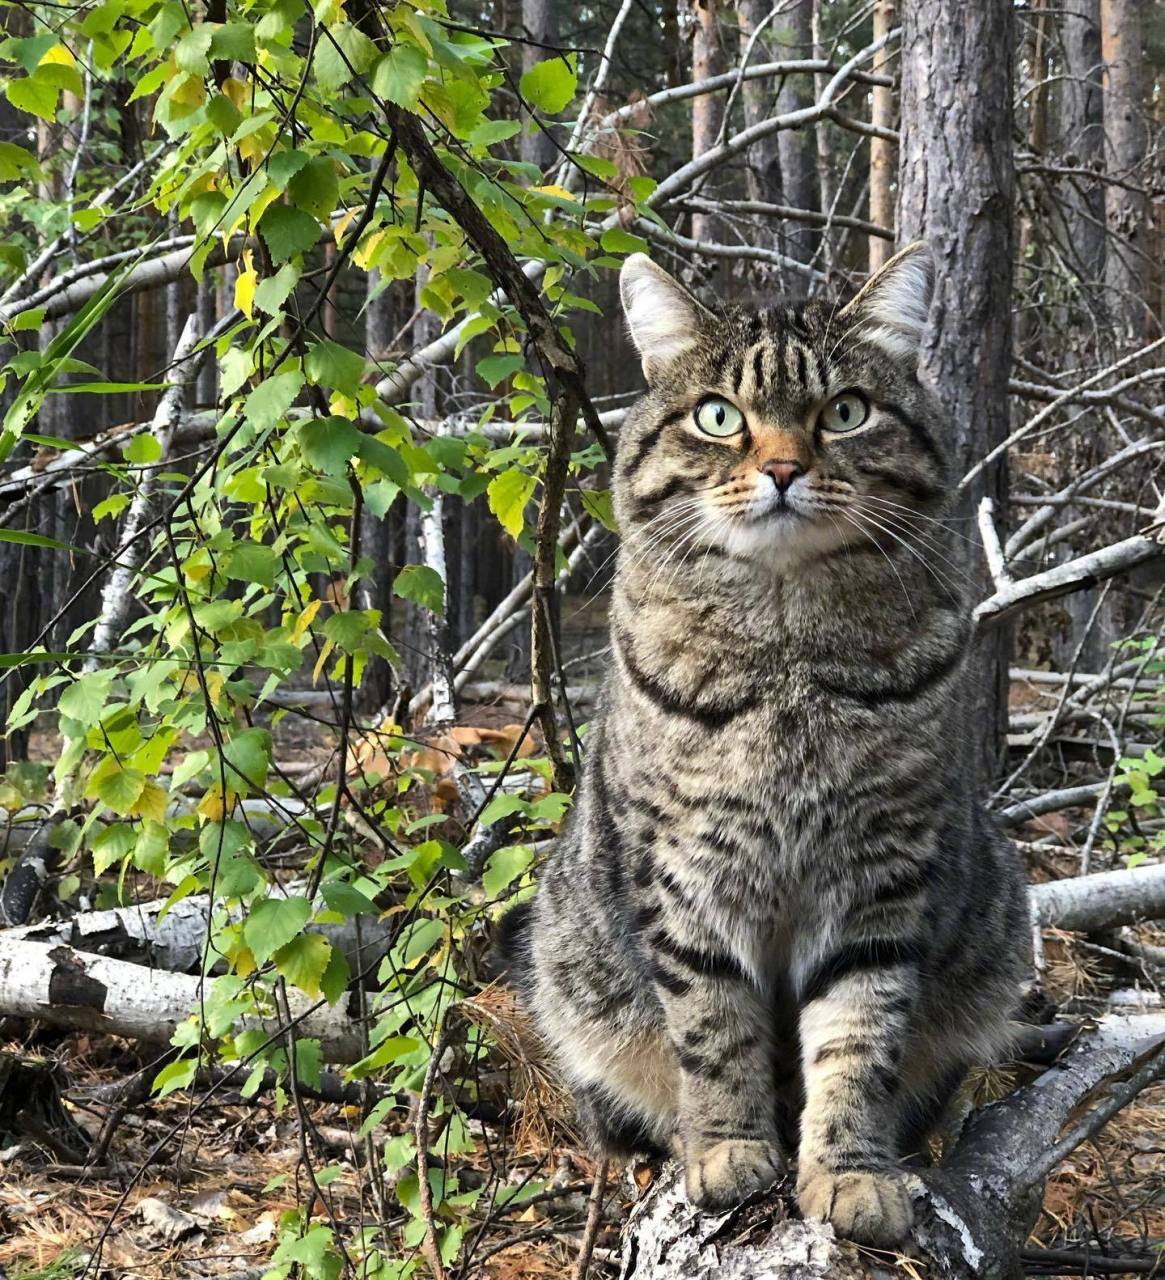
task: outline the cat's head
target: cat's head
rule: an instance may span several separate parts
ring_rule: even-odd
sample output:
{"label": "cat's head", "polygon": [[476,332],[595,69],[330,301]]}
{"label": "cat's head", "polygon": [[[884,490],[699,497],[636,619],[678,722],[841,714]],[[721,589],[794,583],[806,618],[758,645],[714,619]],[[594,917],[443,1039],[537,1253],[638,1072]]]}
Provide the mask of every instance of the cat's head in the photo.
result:
{"label": "cat's head", "polygon": [[917,375],[920,346],[932,294],[934,267],[929,247],[919,242],[898,253],[842,308],[817,300],[767,308],[710,310],[642,253],[628,257],[619,279],[625,314],[650,390],[630,414],[619,443],[615,482],[616,512],[625,536],[637,534],[661,547],[680,541],[751,558],[779,569],[871,539],[888,545],[944,502],[948,480],[940,409]]}

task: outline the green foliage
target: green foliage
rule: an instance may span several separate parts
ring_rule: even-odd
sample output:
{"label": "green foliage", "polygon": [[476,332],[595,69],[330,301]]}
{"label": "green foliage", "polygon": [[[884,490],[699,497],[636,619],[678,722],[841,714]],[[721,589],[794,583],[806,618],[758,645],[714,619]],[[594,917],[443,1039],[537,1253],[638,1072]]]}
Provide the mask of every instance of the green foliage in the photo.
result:
{"label": "green foliage", "polygon": [[[156,878],[171,905],[200,892],[217,900],[209,958],[227,967],[173,1042],[182,1052],[154,1080],[159,1096],[189,1087],[206,1052],[248,1066],[250,1091],[273,1069],[284,1106],[292,1068],[284,1039],[263,1033],[285,997],[339,1003],[355,977],[325,928],[390,908],[393,941],[377,972],[368,1053],[351,1073],[416,1093],[437,1031],[471,989],[464,951],[499,898],[527,892],[534,858],[524,835],[554,830],[568,798],[499,796],[487,816],[517,819],[516,843],[493,854],[484,876],[486,902],[453,887],[463,858],[409,809],[410,789],[425,784],[425,771],[406,762],[404,738],[390,748],[393,784],[359,789],[362,826],[332,820],[353,807],[330,783],[294,827],[308,860],[297,882],[263,864],[249,805],[280,805],[291,789],[274,765],[271,734],[252,719],[290,679],[358,683],[372,659],[396,660],[377,611],[352,605],[375,566],[357,549],[363,512],[382,519],[402,496],[423,507],[439,491],[486,503],[509,537],[524,537],[526,511],[537,498],[545,453],[521,429],[545,419],[552,400],[522,321],[453,217],[420,184],[388,128],[385,104],[417,112],[445,164],[518,259],[531,265],[565,342],[591,277],[643,243],[614,225],[619,202],[632,213],[653,187],[643,178],[615,195],[611,162],[581,155],[587,182],[556,184],[518,159],[520,129],[538,125],[516,111],[505,73],[514,51],[449,19],[442,0],[379,7],[374,27],[333,1],[229,0],[215,22],[199,8],[148,0],[24,9],[31,34],[0,44],[7,101],[26,119],[75,138],[77,101],[92,99],[92,137],[70,201],[56,195],[71,158],[63,143],[39,158],[14,142],[0,142],[0,288],[13,282],[50,237],[88,258],[133,249],[82,308],[0,370],[9,393],[0,441],[0,462],[31,432],[46,398],[71,388],[96,396],[161,394],[160,384],[119,384],[80,358],[136,263],[156,256],[146,238],[172,221],[195,236],[187,270],[207,281],[223,249],[237,256],[236,321],[210,347],[220,389],[208,454],[170,470],[157,433],[137,429],[102,460],[109,487],[91,512],[109,542],[149,476],[149,514],[132,587],[140,611],[92,671],[83,630],[51,652],[0,655],[0,675],[25,669],[32,681],[13,706],[8,728],[27,726],[41,709],[55,713],[63,744],[49,778],[8,770],[0,800],[11,811],[56,799],[75,814],[53,834],[116,901],[129,870]],[[354,341],[321,328],[319,290],[330,260],[387,282],[425,279],[421,301],[467,352],[484,408],[452,437],[378,394],[377,380],[400,370],[372,363]],[[407,1280],[423,1233],[410,1141],[389,1130],[379,1134],[407,1223],[399,1232],[337,1241],[329,1224],[286,1214],[269,1275],[338,1276],[346,1247],[366,1276]],[[520,95],[541,116],[566,113],[581,95],[574,55],[548,58],[521,76]],[[451,1266],[477,1195],[436,1171],[432,1187],[440,1251]],[[97,197],[128,169],[120,149],[124,111],[156,146],[132,195]],[[407,565],[395,576],[396,597],[439,613],[446,585],[431,566]],[[573,455],[571,492],[594,518],[610,523],[610,496],[593,485],[594,449]],[[460,1111],[442,1098],[443,1157],[473,1147]],[[6,528],[0,537],[41,555],[65,546],[45,534]],[[293,1068],[303,1083],[319,1078],[319,1043],[301,1039]],[[43,309],[12,308],[12,331],[41,331]],[[369,870],[363,833],[372,828],[392,845]],[[458,1050],[471,1061],[488,1050],[479,1033],[459,1031]],[[70,444],[34,437],[50,453]]]}

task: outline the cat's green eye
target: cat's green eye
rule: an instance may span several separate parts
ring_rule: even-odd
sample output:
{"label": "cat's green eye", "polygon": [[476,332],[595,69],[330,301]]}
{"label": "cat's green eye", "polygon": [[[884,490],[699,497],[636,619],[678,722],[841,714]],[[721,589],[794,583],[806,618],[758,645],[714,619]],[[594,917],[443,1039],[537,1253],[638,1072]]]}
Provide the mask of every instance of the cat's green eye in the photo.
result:
{"label": "cat's green eye", "polygon": [[744,428],[744,418],[740,410],[728,401],[720,397],[709,397],[701,402],[695,410],[694,419],[698,427],[707,435],[724,438],[738,434]]}
{"label": "cat's green eye", "polygon": [[821,427],[832,432],[841,433],[853,430],[863,424],[869,416],[870,406],[865,397],[856,392],[846,392],[837,396],[822,409],[819,415],[818,422]]}

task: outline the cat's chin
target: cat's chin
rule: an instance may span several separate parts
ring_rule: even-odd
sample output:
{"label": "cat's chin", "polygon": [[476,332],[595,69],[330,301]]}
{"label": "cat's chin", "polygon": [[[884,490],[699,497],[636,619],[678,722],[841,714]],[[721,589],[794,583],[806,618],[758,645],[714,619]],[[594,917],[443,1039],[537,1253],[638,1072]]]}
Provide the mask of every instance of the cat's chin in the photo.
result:
{"label": "cat's chin", "polygon": [[752,561],[760,567],[779,573],[791,571],[842,548],[847,543],[846,530],[831,522],[791,512],[786,514],[775,513],[764,519],[735,522],[727,526],[718,523],[714,531],[715,543],[734,558]]}

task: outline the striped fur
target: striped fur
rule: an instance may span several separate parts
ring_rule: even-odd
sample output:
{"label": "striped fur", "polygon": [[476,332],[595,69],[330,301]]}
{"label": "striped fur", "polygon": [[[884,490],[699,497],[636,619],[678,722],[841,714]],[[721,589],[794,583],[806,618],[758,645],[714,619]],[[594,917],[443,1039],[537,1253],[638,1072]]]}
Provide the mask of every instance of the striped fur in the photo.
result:
{"label": "striped fur", "polygon": [[[712,313],[644,260],[629,263],[628,313],[650,383],[623,429],[614,485],[623,538],[611,607],[614,658],[573,816],[528,907],[508,922],[512,970],[600,1148],[670,1150],[684,1160],[690,1197],[719,1210],[772,1183],[795,1155],[801,1208],[863,1243],[893,1245],[908,1231],[912,1214],[900,1162],[919,1149],[967,1066],[1001,1049],[1029,962],[1023,881],[1010,845],[992,829],[974,794],[961,687],[968,628],[957,542],[941,518],[948,494],[943,411],[915,372],[930,283],[929,254],[917,247],[896,258],[853,304],[839,312],[819,302]],[[703,434],[693,416],[708,395],[721,396],[743,415],[743,431],[729,440]],[[869,402],[869,419],[851,432],[823,429],[822,408],[850,390]]]}

